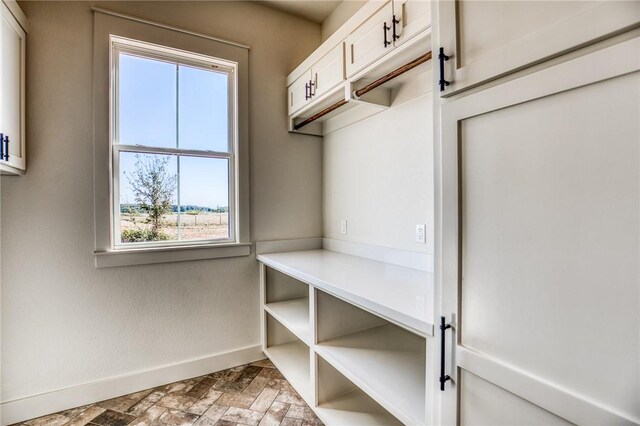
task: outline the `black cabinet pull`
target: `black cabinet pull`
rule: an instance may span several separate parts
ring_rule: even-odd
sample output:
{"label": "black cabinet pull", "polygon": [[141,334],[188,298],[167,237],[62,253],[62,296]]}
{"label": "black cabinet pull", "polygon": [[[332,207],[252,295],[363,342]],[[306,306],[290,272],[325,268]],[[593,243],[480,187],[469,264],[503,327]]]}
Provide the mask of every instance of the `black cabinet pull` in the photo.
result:
{"label": "black cabinet pull", "polygon": [[315,96],[315,90],[313,90],[315,85],[311,79],[309,82],[309,96],[310,98],[314,96]]}
{"label": "black cabinet pull", "polygon": [[440,375],[439,379],[440,385],[440,390],[443,391],[445,390],[445,383],[451,379],[450,375],[445,375],[445,335],[446,330],[452,327],[451,324],[445,324],[445,317],[441,315],[440,326],[440,332],[441,344],[440,357],[441,355],[440,364]]}
{"label": "black cabinet pull", "polygon": [[3,133],[0,133],[0,160],[3,159],[4,159],[4,137]]}
{"label": "black cabinet pull", "polygon": [[386,20],[383,24],[384,43],[384,47],[386,48],[387,47],[392,43],[387,40],[387,31],[391,29],[391,27],[388,27],[386,24]]}
{"label": "black cabinet pull", "polygon": [[309,83],[305,83],[305,100],[309,100],[310,98],[310,90]]}
{"label": "black cabinet pull", "polygon": [[9,137],[7,134],[5,137],[5,144],[4,157],[5,161],[8,161],[9,159]]}
{"label": "black cabinet pull", "polygon": [[394,13],[392,21],[393,30],[392,37],[394,41],[399,39],[401,35],[397,35],[396,25],[400,23],[400,20],[396,19],[396,15]]}
{"label": "black cabinet pull", "polygon": [[450,57],[444,54],[444,49],[440,46],[438,58],[439,60],[439,72],[440,70],[439,82],[440,90],[441,92],[445,90],[445,87],[450,85],[450,81],[445,80],[444,75],[444,62],[449,60],[451,58]]}

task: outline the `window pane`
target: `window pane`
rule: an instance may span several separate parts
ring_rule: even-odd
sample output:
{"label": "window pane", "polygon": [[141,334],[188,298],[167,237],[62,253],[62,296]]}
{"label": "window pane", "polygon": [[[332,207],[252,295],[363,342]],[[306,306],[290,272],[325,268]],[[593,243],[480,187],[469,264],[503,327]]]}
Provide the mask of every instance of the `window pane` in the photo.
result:
{"label": "window pane", "polygon": [[208,150],[223,152],[228,152],[228,74],[179,65],[179,148],[189,149]]}
{"label": "window pane", "polygon": [[230,238],[229,229],[229,163],[228,159],[205,158],[180,156],[180,206],[181,216],[180,220],[181,226],[180,232],[181,240],[226,239]]}
{"label": "window pane", "polygon": [[125,54],[119,54],[119,124],[119,143],[124,144],[163,147],[176,147],[176,94],[177,88],[176,65],[156,60],[142,58]]}
{"label": "window pane", "polygon": [[178,239],[177,206],[177,156],[120,152],[120,175],[119,180],[120,202],[120,243],[136,243],[169,241]]}

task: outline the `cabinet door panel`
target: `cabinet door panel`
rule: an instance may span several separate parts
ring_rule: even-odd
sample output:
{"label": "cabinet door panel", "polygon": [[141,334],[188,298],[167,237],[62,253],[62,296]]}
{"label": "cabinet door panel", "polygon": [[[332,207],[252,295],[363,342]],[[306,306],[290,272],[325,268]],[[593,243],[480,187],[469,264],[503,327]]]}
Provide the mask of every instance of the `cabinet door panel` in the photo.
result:
{"label": "cabinet door panel", "polygon": [[410,39],[421,31],[427,28],[431,25],[431,11],[430,2],[426,0],[394,0],[393,4],[394,16],[399,21],[396,25],[396,30],[399,38],[394,42],[395,46],[399,46]]}
{"label": "cabinet door panel", "polygon": [[559,55],[593,41],[640,24],[640,2],[607,0],[593,1],[487,1],[458,0],[439,3],[439,28],[441,45],[450,58],[445,69],[445,78],[452,84],[443,92],[443,96],[486,82],[542,60]]}
{"label": "cabinet door panel", "polygon": [[289,111],[289,115],[291,115],[299,110],[309,102],[308,96],[309,90],[307,86],[311,81],[311,69],[305,72],[289,86],[288,93]]}
{"label": "cabinet door panel", "polygon": [[[637,265],[640,254],[640,130],[637,119],[640,114],[640,39],[635,38],[447,103],[442,110],[442,287],[443,307],[448,319],[455,318],[452,333],[447,335],[446,373],[453,377],[442,397],[446,425],[466,418],[470,424],[493,417],[491,424],[512,424],[511,413],[487,408],[504,406],[505,395],[481,393],[492,402],[470,406],[464,397],[479,399],[479,381],[464,382],[468,372],[524,400],[508,403],[527,411],[526,423],[552,423],[542,411],[524,409],[524,401],[575,424],[640,424],[640,308],[640,272]],[[612,376],[605,366],[623,366],[624,374]]]}
{"label": "cabinet door panel", "polygon": [[2,4],[2,17],[1,21],[2,41],[2,71],[1,75],[2,99],[2,114],[0,124],[0,132],[9,137],[9,161],[4,163],[20,169],[24,169],[24,74],[25,52],[25,39],[26,35],[15,19],[4,4]]}
{"label": "cabinet door panel", "polygon": [[322,95],[344,81],[344,44],[341,43],[316,63],[312,68],[314,86],[313,89],[313,93],[314,97]]}
{"label": "cabinet door panel", "polygon": [[385,54],[393,49],[392,36],[391,28],[386,31],[386,35],[387,41],[392,43],[385,46],[384,41],[385,35],[384,26],[391,27],[392,23],[393,10],[392,3],[388,2],[385,6],[370,18],[351,34],[346,38],[347,57],[348,59],[346,67],[348,77],[354,74]]}

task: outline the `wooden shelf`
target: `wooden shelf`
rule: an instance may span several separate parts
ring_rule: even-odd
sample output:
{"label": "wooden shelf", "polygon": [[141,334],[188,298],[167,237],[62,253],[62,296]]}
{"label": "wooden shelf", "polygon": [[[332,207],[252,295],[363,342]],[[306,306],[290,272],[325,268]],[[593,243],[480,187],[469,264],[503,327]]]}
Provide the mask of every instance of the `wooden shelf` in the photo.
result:
{"label": "wooden shelf", "polygon": [[311,395],[310,358],[310,354],[309,347],[299,340],[287,343],[273,346],[264,349],[264,352],[278,369],[303,398],[309,404],[313,405]]}
{"label": "wooden shelf", "polygon": [[395,326],[389,324],[319,343],[316,347],[316,353],[388,411],[406,424],[425,424],[425,390],[426,344],[425,340]]}
{"label": "wooden shelf", "polygon": [[265,310],[275,319],[288,329],[296,336],[308,345],[311,345],[311,334],[309,316],[309,299],[305,297],[291,300],[269,303],[265,305]]}
{"label": "wooden shelf", "polygon": [[381,426],[402,425],[402,423],[360,390],[353,391],[321,404],[316,409],[316,413],[325,424],[330,425],[362,425]]}

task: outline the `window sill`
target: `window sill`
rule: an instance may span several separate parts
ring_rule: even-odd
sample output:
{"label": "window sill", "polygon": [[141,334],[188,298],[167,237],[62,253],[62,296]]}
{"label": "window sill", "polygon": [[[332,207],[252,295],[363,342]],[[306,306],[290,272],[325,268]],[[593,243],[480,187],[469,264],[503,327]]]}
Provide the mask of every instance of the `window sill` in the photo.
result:
{"label": "window sill", "polygon": [[166,247],[122,250],[112,251],[94,251],[95,263],[96,268],[102,268],[176,262],[223,258],[247,256],[251,255],[251,243],[231,243],[228,244],[174,247]]}

